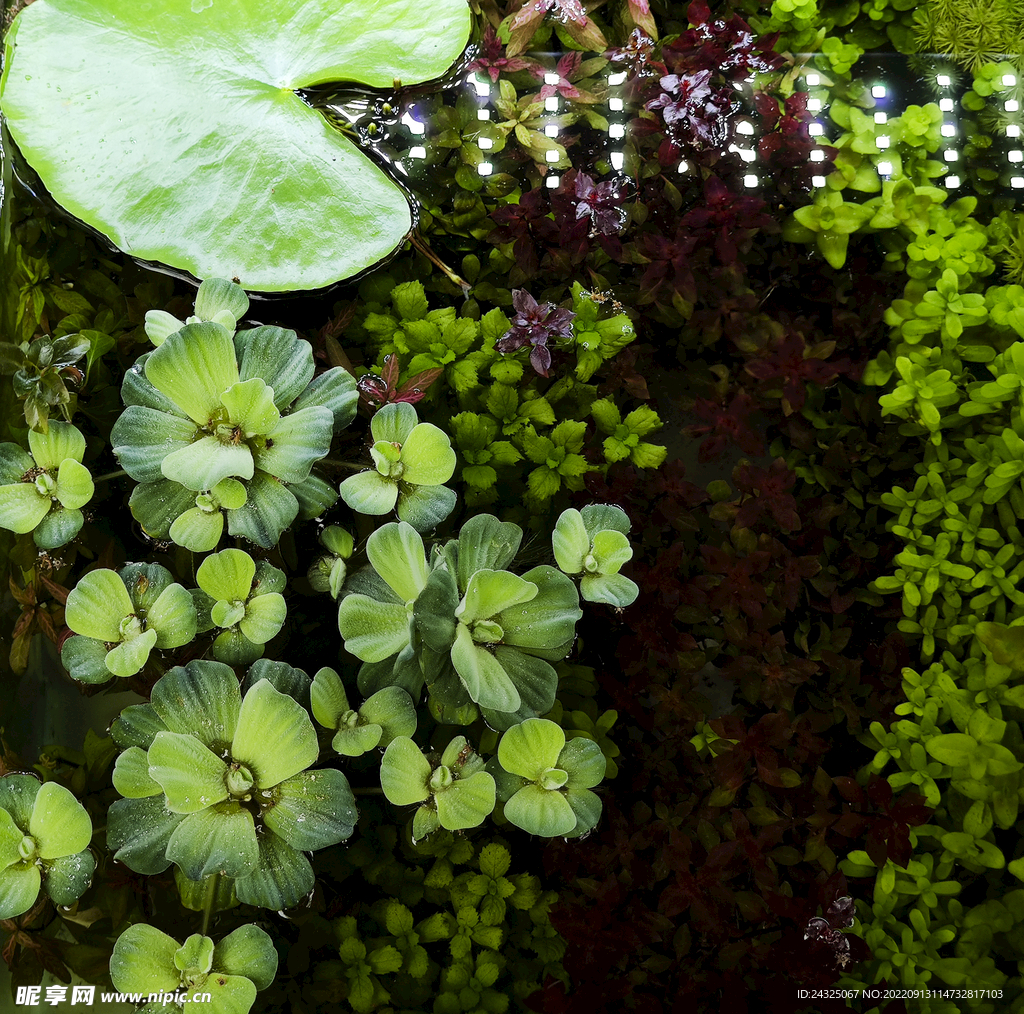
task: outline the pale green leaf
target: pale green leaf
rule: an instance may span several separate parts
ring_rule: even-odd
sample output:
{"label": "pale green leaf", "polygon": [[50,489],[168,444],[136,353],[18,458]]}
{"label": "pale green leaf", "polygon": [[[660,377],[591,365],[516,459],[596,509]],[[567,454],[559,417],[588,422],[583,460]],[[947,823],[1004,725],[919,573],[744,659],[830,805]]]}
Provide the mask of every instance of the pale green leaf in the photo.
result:
{"label": "pale green leaf", "polygon": [[268,680],[260,680],[244,696],[232,745],[232,757],[249,767],[259,788],[264,789],[275,786],[311,766],[317,760],[318,752],[316,732],[306,711],[293,699],[277,691]]}
{"label": "pale green leaf", "polygon": [[394,509],[398,499],[398,484],[393,480],[385,478],[375,470],[368,470],[349,477],[340,484],[339,492],[346,505],[359,513],[369,515],[383,515]]}
{"label": "pale green leaf", "polygon": [[[145,374],[150,383],[201,426],[206,426],[220,407],[222,394],[239,381],[239,375],[231,333],[221,325],[210,322],[186,324],[179,332],[169,336],[149,357],[145,365]],[[195,488],[207,489],[209,484]]]}
{"label": "pale green leaf", "polygon": [[157,630],[148,629],[134,637],[119,644],[107,653],[104,660],[108,670],[115,676],[126,677],[134,675],[144,667],[152,649],[156,644],[158,637]]}
{"label": "pale green leaf", "polygon": [[381,761],[380,776],[382,789],[387,799],[394,804],[401,806],[421,802],[430,796],[428,781],[431,775],[430,765],[418,747],[409,737],[397,737],[388,746]]}
{"label": "pale green leaf", "polygon": [[557,766],[558,758],[565,744],[565,734],[556,723],[546,719],[532,718],[505,732],[498,746],[498,760],[505,771],[535,781],[546,770]]}
{"label": "pale green leaf", "polygon": [[568,834],[576,826],[577,818],[565,796],[557,790],[545,790],[536,785],[528,785],[518,791],[504,805],[504,815],[509,822],[529,833],[544,837],[554,837]]}
{"label": "pale green leaf", "polygon": [[252,452],[244,443],[236,444],[223,442],[214,436],[207,435],[186,446],[170,452],[161,463],[161,475],[196,492],[209,489],[227,477],[251,479],[254,473],[254,462]]}
{"label": "pale green leaf", "polygon": [[234,878],[243,877],[255,868],[258,856],[258,848],[252,814],[235,802],[229,800],[203,810],[187,815],[171,834],[167,844],[167,858],[178,865],[189,879],[198,881],[217,871]]}
{"label": "pale green leaf", "polygon": [[326,768],[318,771],[305,771],[282,782],[274,789],[274,804],[265,813],[265,821],[268,827],[294,848],[303,851],[312,851],[336,844],[350,837],[358,818],[354,797],[344,774],[335,768]]}
{"label": "pale green leaf", "polygon": [[164,731],[157,733],[148,752],[149,776],[160,785],[166,796],[168,808],[179,813],[194,813],[228,798],[228,792],[225,781],[228,769],[225,762],[196,737],[186,734]]}

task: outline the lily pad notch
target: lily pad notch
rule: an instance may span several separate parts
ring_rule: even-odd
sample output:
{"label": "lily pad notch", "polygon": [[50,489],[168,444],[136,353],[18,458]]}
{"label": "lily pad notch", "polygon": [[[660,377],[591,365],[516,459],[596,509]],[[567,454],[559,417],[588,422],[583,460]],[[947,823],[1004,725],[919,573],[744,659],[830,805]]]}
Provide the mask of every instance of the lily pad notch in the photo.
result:
{"label": "lily pad notch", "polygon": [[206,7],[184,0],[36,0],[18,14],[6,35],[0,106],[13,138],[56,202],[129,255],[202,277],[235,278],[246,290],[271,293],[321,289],[366,270],[394,252],[412,228],[412,212],[403,189],[296,93],[300,90],[335,82],[391,90],[396,79],[415,85],[441,77],[460,58],[471,36],[471,12],[466,0],[284,0],[269,7],[254,0],[215,0]]}

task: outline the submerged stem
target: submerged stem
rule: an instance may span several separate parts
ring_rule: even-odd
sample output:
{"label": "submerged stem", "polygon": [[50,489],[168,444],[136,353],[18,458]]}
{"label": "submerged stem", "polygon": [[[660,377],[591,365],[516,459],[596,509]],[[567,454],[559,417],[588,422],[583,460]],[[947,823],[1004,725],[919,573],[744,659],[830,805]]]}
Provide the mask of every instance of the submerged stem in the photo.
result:
{"label": "submerged stem", "polygon": [[122,469],[107,473],[93,478],[93,484],[127,475],[126,471]]}
{"label": "submerged stem", "polygon": [[201,932],[202,936],[206,936],[211,916],[213,911],[216,894],[220,876],[219,872],[211,875],[207,889],[204,905]]}
{"label": "submerged stem", "polygon": [[367,469],[370,465],[343,461],[339,459],[329,458],[323,458],[317,463],[329,467],[342,468],[357,471],[361,471]]}
{"label": "submerged stem", "polygon": [[464,295],[468,298],[471,286],[442,261],[427,245],[417,232],[413,231],[409,234],[408,239],[416,249],[422,253],[446,275],[449,279],[463,290]]}

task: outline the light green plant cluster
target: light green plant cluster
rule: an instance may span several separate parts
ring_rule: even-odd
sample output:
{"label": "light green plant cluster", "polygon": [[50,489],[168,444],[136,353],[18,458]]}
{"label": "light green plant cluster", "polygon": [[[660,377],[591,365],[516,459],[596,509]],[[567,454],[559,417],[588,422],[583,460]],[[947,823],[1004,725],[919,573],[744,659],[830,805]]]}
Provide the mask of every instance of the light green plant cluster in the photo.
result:
{"label": "light green plant cluster", "polygon": [[125,708],[111,732],[122,749],[113,772],[114,787],[124,798],[110,805],[106,837],[117,859],[139,874],[153,875],[175,864],[190,881],[199,882],[215,874],[232,879],[236,897],[244,903],[279,910],[296,905],[314,887],[315,877],[305,853],[336,844],[351,836],[358,816],[346,776],[338,768],[313,768],[319,754],[316,731],[305,707],[274,684],[309,687],[309,678],[299,671],[275,672],[273,663],[256,662],[241,690],[232,668],[217,661],[194,661],[170,671],[154,685],[150,702]]}
{"label": "light green plant cluster", "polygon": [[[631,318],[615,302],[607,313],[605,296],[585,290],[578,281],[572,284],[573,336],[562,348],[576,355],[571,374],[540,386],[537,378],[526,379],[527,350],[500,357],[494,343],[512,327],[509,319],[499,307],[476,319],[456,316],[454,308],[430,309],[422,282],[394,283],[386,277],[364,287],[368,312],[349,327],[348,337],[368,345],[380,365],[389,355],[401,356],[403,381],[433,368],[444,371],[423,402],[425,412],[436,405],[439,419],[446,404],[436,392],[449,388],[462,411],[443,417],[458,459],[458,476],[465,487],[468,506],[483,506],[496,501],[498,481],[511,481],[521,469],[526,489],[522,500],[530,513],[541,514],[561,491],[582,491],[585,474],[626,458],[639,468],[657,468],[665,458],[665,448],[642,439],[663,425],[655,412],[647,404],[624,414],[609,398],[598,400],[596,387],[587,383],[601,366],[636,338]],[[592,464],[584,454],[588,416],[596,423],[604,462]],[[400,498],[398,516],[424,531],[433,524],[416,525],[412,515],[403,516]],[[342,497],[357,484],[354,477],[342,484]],[[413,419],[412,406],[396,405],[384,409],[400,409]]]}
{"label": "light green plant cluster", "polygon": [[[879,398],[883,414],[901,419],[900,433],[921,438],[922,452],[913,489],[896,487],[874,499],[896,516],[886,525],[906,546],[894,559],[895,571],[868,586],[874,595],[901,593],[903,617],[897,627],[919,649],[923,665],[903,668],[904,701],[889,729],[875,721],[860,740],[875,753],[861,775],[881,774],[896,791],[919,792],[935,813],[927,823],[909,830],[915,856],[905,870],[889,862],[879,870],[863,851],[855,851],[839,866],[847,876],[876,878],[873,901],[860,905],[857,929],[875,955],[853,981],[1003,987],[1008,978],[997,962],[1024,921],[1024,892],[1006,890],[1007,874],[1024,881],[1024,852],[1003,834],[1016,827],[1024,797],[1024,741],[1019,720],[1024,703],[1024,598],[1017,586],[1023,573],[1024,440],[1024,288],[985,285],[998,235],[985,247],[976,240],[983,228],[969,216],[974,204],[957,201],[944,225],[940,208],[922,206],[915,220],[929,229],[900,227],[908,248],[908,271],[917,263],[924,269],[887,312],[891,345],[869,365],[864,382],[893,388]],[[958,868],[988,885],[990,900],[970,908],[956,899],[962,886]],[[1001,1005],[989,1000],[982,1005],[993,1012]]]}
{"label": "light green plant cluster", "polygon": [[[266,989],[273,981],[277,971],[278,954],[269,935],[257,925],[250,924],[239,927],[218,942],[202,934],[192,934],[183,944],[148,924],[138,922],[128,927],[116,940],[110,962],[110,976],[116,989],[126,993],[186,996],[209,994],[208,1008],[218,1012],[246,1012],[252,1007],[258,990]],[[148,1003],[140,1009],[140,1014],[154,1014],[168,1007],[161,999]]]}
{"label": "light green plant cluster", "polygon": [[380,820],[368,820],[365,832],[345,853],[344,863],[384,895],[368,910],[373,922],[364,926],[350,917],[317,925],[317,931],[336,942],[340,959],[321,963],[309,993],[314,1000],[325,1000],[342,987],[347,1006],[361,1014],[381,1004],[404,1010],[433,1010],[454,1014],[470,1009],[502,1014],[514,999],[520,1004],[550,976],[568,982],[561,960],[566,945],[550,923],[549,911],[558,897],[554,891],[543,891],[536,876],[513,872],[509,846],[500,838],[480,847],[465,837],[442,830],[419,843],[399,843],[397,829]]}
{"label": "light green plant cluster", "polygon": [[366,695],[391,684],[404,687],[416,700],[426,685],[431,714],[457,724],[470,724],[481,712],[492,728],[503,729],[551,709],[558,678],[551,664],[567,656],[580,612],[578,592],[569,577],[545,564],[519,575],[509,570],[524,535],[518,526],[480,514],[464,524],[457,538],[431,548],[429,561],[422,538],[405,522],[385,524],[367,539],[366,551],[370,566],[353,573],[344,587],[337,618],[346,649],[364,662],[359,674],[359,688]]}
{"label": "light green plant cluster", "polygon": [[353,376],[338,366],[316,376],[311,347],[292,331],[265,326],[234,332],[236,317],[244,313],[249,301],[239,286],[215,278],[197,299],[197,318],[183,323],[165,314],[147,320],[147,331],[159,347],[141,357],[125,375],[121,393],[126,406],[112,429],[111,444],[125,471],[139,483],[129,503],[136,518],[151,537],[171,539],[197,553],[215,548],[225,530],[269,550],[295,520],[316,518],[338,498],[333,488],[312,472],[313,465],[328,455],[334,433],[353,421],[358,397]]}
{"label": "light green plant cluster", "polygon": [[94,482],[88,468],[82,464],[86,448],[85,438],[79,430],[69,423],[56,420],[49,422],[45,433],[30,429],[28,434],[29,454],[13,442],[0,444],[0,526],[18,534],[32,532],[35,544],[42,550],[55,549],[67,543],[78,534],[85,522],[81,508],[88,504],[94,493]]}

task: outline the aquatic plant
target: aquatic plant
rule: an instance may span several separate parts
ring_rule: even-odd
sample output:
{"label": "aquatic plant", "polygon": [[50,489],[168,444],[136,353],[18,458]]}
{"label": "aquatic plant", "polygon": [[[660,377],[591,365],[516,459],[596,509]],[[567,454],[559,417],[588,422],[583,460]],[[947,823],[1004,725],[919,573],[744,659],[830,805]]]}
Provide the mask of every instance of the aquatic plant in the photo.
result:
{"label": "aquatic plant", "polygon": [[49,423],[45,434],[31,429],[28,434],[29,454],[16,444],[0,443],[0,527],[22,534],[32,531],[34,543],[41,549],[48,550],[64,545],[76,536],[85,522],[81,509],[88,504],[94,494],[94,483],[88,468],[82,464],[87,442],[81,432],[71,424],[55,420]]}
{"label": "aquatic plant", "polygon": [[195,661],[169,671],[154,686],[150,704],[125,727],[136,743],[127,746],[118,757],[113,776],[114,785],[124,798],[113,803],[108,813],[107,837],[116,857],[138,873],[154,874],[175,863],[190,880],[199,881],[215,873],[232,878],[236,895],[243,903],[280,910],[294,905],[312,889],[315,875],[303,852],[320,849],[350,837],[358,816],[346,776],[333,768],[310,770],[319,754],[314,726],[302,706],[261,677],[242,694],[231,668],[219,662]]}
{"label": "aquatic plant", "polygon": [[284,573],[263,560],[256,562],[245,552],[237,549],[227,549],[207,557],[197,569],[196,578],[199,588],[191,593],[197,604],[197,633],[215,627],[221,630],[210,648],[215,659],[234,665],[247,665],[262,656],[265,644],[279,632],[285,621],[287,609],[282,592],[288,583]]}
{"label": "aquatic plant", "polygon": [[630,521],[624,511],[612,505],[587,505],[581,512],[571,508],[560,514],[552,534],[552,547],[557,565],[564,573],[580,579],[580,593],[585,601],[607,603],[620,608],[630,605],[636,600],[639,590],[635,583],[619,573],[620,568],[634,555],[627,536],[630,528]]}
{"label": "aquatic plant", "polygon": [[104,683],[112,676],[128,677],[142,671],[153,650],[179,647],[191,641],[196,633],[197,613],[192,597],[180,584],[174,583],[171,573],[161,565],[132,563],[117,571],[98,569],[85,574],[68,595],[65,618],[69,627],[77,636],[68,638],[61,649],[61,660],[73,678],[86,683]]}
{"label": "aquatic plant", "polygon": [[370,424],[373,441],[370,452],[375,467],[349,477],[340,484],[339,494],[348,506],[361,514],[382,515],[395,511],[400,519],[422,532],[434,528],[450,514],[455,505],[456,493],[444,486],[454,472],[456,458],[448,436],[433,424],[418,421],[416,410],[406,402],[386,404],[375,413]]}
{"label": "aquatic plant", "polygon": [[268,987],[276,975],[279,958],[270,936],[254,923],[240,926],[215,944],[213,939],[202,934],[192,934],[183,944],[147,923],[134,923],[117,938],[110,961],[110,976],[115,987],[121,992],[172,997],[170,1001],[161,1001],[160,1008],[181,1009],[180,997],[190,999],[197,994],[210,993],[209,1004],[213,1010],[247,1014],[255,1001],[257,991]]}
{"label": "aquatic plant", "polygon": [[606,759],[597,743],[583,737],[566,742],[564,733],[554,722],[534,717],[506,731],[499,742],[497,757],[488,763],[488,770],[494,775],[498,797],[503,805],[503,815],[507,820],[530,833],[548,837],[577,837],[592,829],[598,821],[601,810],[601,800],[591,789],[600,783],[606,772]]}
{"label": "aquatic plant", "polygon": [[468,744],[465,736],[455,736],[433,765],[409,737],[396,737],[388,746],[381,761],[381,786],[387,799],[395,805],[422,804],[413,816],[412,835],[415,841],[443,827],[450,832],[479,826],[495,806],[495,779],[484,769],[485,763]]}
{"label": "aquatic plant", "polygon": [[[351,142],[301,99],[298,90],[335,81],[356,82],[368,88],[391,88],[397,79],[409,85],[439,77],[457,60],[470,36],[470,10],[463,0],[442,0],[430,8],[405,0],[384,10],[360,0],[313,9],[303,0],[281,9],[273,24],[211,4],[194,11],[167,0],[146,11],[120,0],[61,0],[21,10],[6,34],[7,57],[0,86],[0,106],[21,151],[62,206],[134,256],[162,263],[199,277],[237,278],[248,291],[314,290],[361,271],[393,251],[410,230],[412,216],[404,192]],[[196,62],[192,48],[198,32],[209,41],[206,59]],[[129,116],[119,81],[134,80]],[[326,214],[338,225],[328,238],[321,227]],[[70,60],[64,43],[71,36],[79,41]],[[164,26],[158,37],[150,32],[154,17]],[[207,72],[211,63],[222,69],[214,82]],[[101,25],[117,23],[116,41]],[[251,139],[244,151],[235,143],[239,135]],[[134,66],[146,66],[150,72],[136,79]]]}
{"label": "aquatic plant", "polygon": [[422,538],[406,523],[386,523],[368,538],[366,548],[370,568],[352,575],[339,602],[338,625],[347,649],[366,663],[360,671],[360,687],[364,692],[390,685],[403,686],[416,700],[426,683],[431,708],[467,725],[481,708],[491,727],[504,727],[550,709],[558,677],[549,662],[564,658],[571,644],[575,623],[581,615],[576,589],[570,580],[550,566],[537,566],[520,576],[507,570],[521,544],[522,529],[485,514],[469,519],[455,539],[433,548],[429,564]]}
{"label": "aquatic plant", "polygon": [[[311,472],[313,465],[328,454],[333,434],[353,420],[358,397],[353,376],[338,366],[316,376],[311,347],[293,332],[267,326],[234,333],[218,322],[188,323],[165,337],[157,349],[142,356],[126,375],[121,390],[126,406],[111,431],[112,446],[126,472],[141,484],[132,493],[131,508],[145,530],[155,537],[170,538],[195,551],[214,549],[226,526],[230,534],[246,538],[264,548],[271,548],[296,517],[314,518],[337,499],[330,487]],[[218,287],[217,305],[245,296],[237,286]]]}
{"label": "aquatic plant", "polygon": [[0,919],[12,919],[32,909],[42,888],[55,905],[68,906],[73,904],[89,886],[95,867],[95,855],[88,849],[94,830],[89,815],[70,790],[54,782],[43,783],[32,774],[10,773],[0,778]]}

